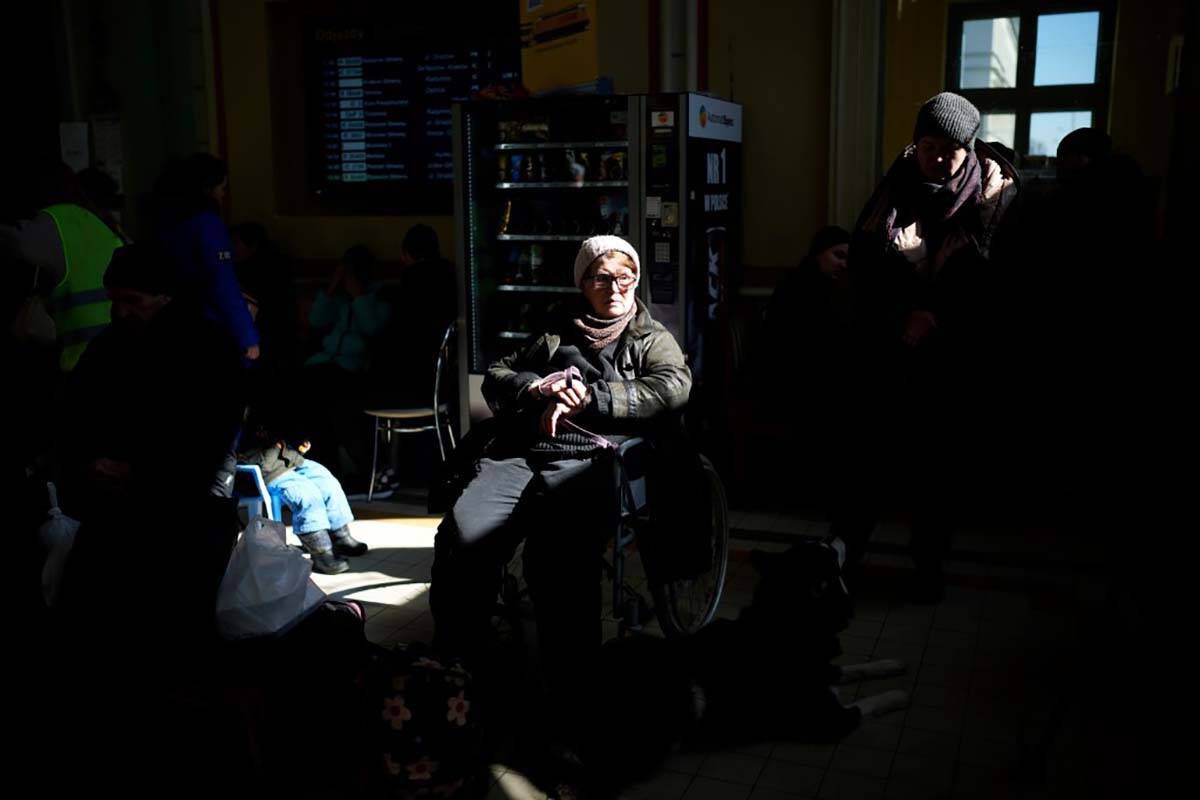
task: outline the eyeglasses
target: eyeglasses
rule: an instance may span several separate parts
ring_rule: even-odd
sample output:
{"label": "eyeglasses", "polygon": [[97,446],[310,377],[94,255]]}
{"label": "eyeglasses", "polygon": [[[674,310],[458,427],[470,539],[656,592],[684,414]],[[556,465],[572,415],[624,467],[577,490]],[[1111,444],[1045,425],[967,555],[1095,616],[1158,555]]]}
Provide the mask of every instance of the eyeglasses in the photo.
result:
{"label": "eyeglasses", "polygon": [[614,286],[621,290],[625,290],[632,286],[636,279],[635,275],[629,274],[616,275],[604,274],[598,274],[585,277],[584,281],[589,282],[595,289],[605,289]]}

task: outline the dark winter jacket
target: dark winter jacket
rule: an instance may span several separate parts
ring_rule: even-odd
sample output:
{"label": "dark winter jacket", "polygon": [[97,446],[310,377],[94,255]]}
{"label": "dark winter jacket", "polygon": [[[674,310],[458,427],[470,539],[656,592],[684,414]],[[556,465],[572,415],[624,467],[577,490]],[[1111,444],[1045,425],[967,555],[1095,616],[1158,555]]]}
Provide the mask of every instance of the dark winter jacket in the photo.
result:
{"label": "dark winter jacket", "polygon": [[950,330],[977,326],[984,318],[983,307],[988,298],[992,252],[1021,184],[1014,168],[984,143],[978,141],[958,174],[941,186],[926,182],[919,172],[914,148],[909,147],[894,163],[862,212],[852,236],[848,263],[856,300],[867,324],[881,337],[899,340],[909,315],[917,309],[933,313],[939,329]]}
{"label": "dark winter jacket", "polygon": [[238,453],[237,459],[239,464],[246,465],[258,466],[263,474],[264,481],[269,484],[289,471],[301,467],[305,460],[299,451],[283,443],[273,443],[268,445],[251,447]]}
{"label": "dark winter jacket", "polygon": [[92,342],[73,372],[63,400],[61,453],[64,511],[70,504],[82,520],[92,512],[116,511],[121,507],[93,491],[92,482],[86,477],[87,464],[96,459],[109,459],[130,465],[128,498],[169,498],[176,508],[190,508],[192,502],[209,494],[214,479],[237,440],[246,403],[245,374],[240,351],[195,307],[177,299],[168,304],[143,330],[129,330],[122,324],[113,324]]}
{"label": "dark winter jacket", "polygon": [[[595,410],[600,416],[615,419],[647,419],[665,411],[676,411],[686,405],[691,387],[691,375],[678,344],[666,328],[654,320],[641,302],[637,301],[637,313],[618,341],[613,357],[617,379],[592,382]],[[516,410],[525,402],[529,385],[543,376],[562,368],[558,361],[560,346],[573,343],[574,332],[565,324],[537,338],[523,349],[491,365],[483,385],[484,395],[493,411],[499,413]]]}
{"label": "dark winter jacket", "polygon": [[644,305],[637,301],[637,313],[615,345],[596,355],[591,352],[571,324],[569,312],[553,331],[537,337],[523,349],[492,364],[484,380],[483,393],[491,409],[499,416],[514,418],[508,429],[537,439],[537,423],[547,400],[530,395],[528,389],[535,380],[572,365],[579,368],[592,393],[588,407],[571,421],[597,434],[628,434],[646,431],[656,419],[685,408],[691,389],[691,375],[679,346],[670,332],[652,318]]}

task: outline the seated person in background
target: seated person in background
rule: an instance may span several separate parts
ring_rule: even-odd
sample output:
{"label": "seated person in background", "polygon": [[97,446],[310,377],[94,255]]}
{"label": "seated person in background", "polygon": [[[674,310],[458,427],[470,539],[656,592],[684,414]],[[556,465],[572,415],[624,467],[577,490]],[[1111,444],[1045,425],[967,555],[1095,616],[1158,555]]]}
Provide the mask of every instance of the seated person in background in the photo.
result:
{"label": "seated person in background", "polygon": [[321,344],[321,349],[307,360],[306,367],[332,366],[346,373],[361,374],[367,370],[371,359],[371,341],[383,330],[391,311],[371,282],[371,274],[377,262],[375,255],[366,246],[359,244],[348,249],[337,266],[328,286],[317,293],[309,315],[309,322],[314,331],[326,333]]}
{"label": "seated person in background", "polygon": [[[118,673],[100,679],[110,700],[123,696],[112,681],[128,684],[129,698],[159,697],[147,682],[150,671],[167,681],[179,680],[183,670],[205,671],[199,656],[186,655],[172,663],[171,651],[199,652],[216,639],[214,610],[217,590],[238,531],[236,502],[225,496],[225,462],[238,437],[245,406],[243,352],[197,305],[174,296],[174,271],[152,243],[145,242],[118,248],[103,278],[112,304],[112,324],[89,345],[72,374],[59,411],[60,458],[59,501],[64,512],[82,522],[64,574],[61,602],[66,621],[83,637],[85,649],[105,648],[106,655],[95,668]],[[135,623],[114,622],[113,604],[102,600],[112,594],[114,576],[132,576],[139,599]]]}
{"label": "seated person in background", "polygon": [[[795,465],[784,475],[771,468],[763,478],[768,481],[783,477],[788,495],[802,501],[822,502],[830,493],[828,483],[839,480],[830,466],[836,456],[849,421],[851,378],[860,367],[851,290],[846,270],[850,232],[833,225],[817,231],[802,262],[780,281],[766,309],[763,329],[765,340],[762,347],[755,348],[749,384],[744,390],[756,412],[782,428],[786,441],[776,438],[766,447],[806,454],[802,459],[790,459]],[[790,401],[782,406],[768,395],[754,391],[753,385],[765,381],[778,384]],[[764,463],[774,463],[776,458],[767,458]]]}
{"label": "seated person in background", "polygon": [[[484,382],[483,394],[498,417],[498,433],[436,535],[431,601],[439,650],[478,656],[486,651],[501,570],[524,539],[524,576],[535,606],[541,651],[548,678],[570,680],[582,674],[600,640],[600,599],[597,558],[613,528],[616,510],[612,472],[607,461],[596,459],[602,450],[597,434],[615,442],[673,419],[688,401],[692,379],[678,343],[635,297],[641,269],[636,249],[617,236],[595,236],[583,243],[575,260],[574,277],[583,294],[558,323],[517,352],[491,365]],[[563,371],[576,370],[569,381]]]}
{"label": "seated person in background", "polygon": [[368,404],[368,373],[377,339],[390,317],[390,309],[371,282],[371,274],[377,262],[374,254],[364,245],[356,245],[345,252],[327,288],[318,292],[308,317],[313,331],[324,334],[319,351],[307,360],[303,380],[310,405],[304,416],[312,425],[310,437],[320,452],[333,454],[343,480],[364,473],[372,431],[370,421],[362,412]]}
{"label": "seated person in background", "polygon": [[382,406],[424,406],[429,404],[433,391],[432,385],[436,354],[447,326],[457,316],[456,279],[453,264],[442,258],[436,232],[429,225],[419,224],[409,229],[403,240],[402,257],[403,270],[398,284],[384,291],[391,307],[404,308],[406,313],[392,316],[385,332],[380,338],[381,346],[374,361],[374,382]]}
{"label": "seated person in background", "polygon": [[[419,224],[410,228],[403,238],[401,261],[403,268],[398,282],[380,290],[391,308],[404,309],[404,313],[393,314],[378,340],[372,363],[367,405],[380,408],[429,407],[433,402],[437,356],[446,328],[457,316],[456,277],[453,264],[441,257],[437,234],[429,225]],[[376,480],[376,490],[386,490],[405,483],[425,483],[430,477],[425,471],[438,461],[438,450],[431,437],[404,437],[402,444],[407,455],[398,459],[399,449],[391,449],[382,460]],[[456,403],[455,365],[447,362],[444,366],[444,379],[438,388],[440,401],[452,409]]]}
{"label": "seated person in background", "polygon": [[240,348],[194,303],[174,298],[175,274],[168,259],[150,242],[127,245],[115,251],[103,280],[112,304],[112,325],[95,338],[77,365],[68,387],[63,412],[63,508],[83,522],[114,507],[113,500],[168,495],[180,508],[207,494],[223,495],[224,462],[238,435],[245,403],[245,385]]}
{"label": "seated person in background", "polygon": [[401,279],[401,293],[404,298],[421,298],[406,317],[410,330],[414,336],[413,346],[425,357],[436,349],[447,326],[457,316],[456,277],[453,264],[442,257],[436,232],[428,225],[420,224],[412,227],[404,237],[402,259],[404,268]]}
{"label": "seated person in background", "polygon": [[851,309],[849,284],[846,267],[850,233],[840,227],[830,226],[820,230],[813,238],[808,253],[795,270],[786,275],[775,289],[764,316],[765,326],[773,349],[786,347],[790,349],[799,344],[807,350],[821,352],[836,346],[848,327]]}

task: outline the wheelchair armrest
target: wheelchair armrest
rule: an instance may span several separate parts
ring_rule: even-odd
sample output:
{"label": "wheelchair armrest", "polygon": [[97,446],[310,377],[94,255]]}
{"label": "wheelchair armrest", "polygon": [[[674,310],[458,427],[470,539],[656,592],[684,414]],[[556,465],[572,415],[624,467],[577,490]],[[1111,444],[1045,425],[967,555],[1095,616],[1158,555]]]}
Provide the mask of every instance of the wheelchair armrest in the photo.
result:
{"label": "wheelchair armrest", "polygon": [[615,478],[618,491],[619,505],[624,514],[635,514],[647,506],[646,487],[647,463],[652,446],[651,442],[643,437],[632,437],[619,445],[615,450],[616,468]]}
{"label": "wheelchair armrest", "polygon": [[635,436],[628,439],[619,445],[616,450],[617,456],[621,458],[625,458],[630,453],[643,447],[649,447],[650,445],[647,439],[639,436]]}

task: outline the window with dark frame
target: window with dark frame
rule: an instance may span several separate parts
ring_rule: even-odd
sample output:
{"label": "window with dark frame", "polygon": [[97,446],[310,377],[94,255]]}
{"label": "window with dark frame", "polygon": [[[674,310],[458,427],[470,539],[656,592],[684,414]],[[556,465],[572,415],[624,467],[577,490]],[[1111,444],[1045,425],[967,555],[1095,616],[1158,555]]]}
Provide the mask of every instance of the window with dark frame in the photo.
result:
{"label": "window with dark frame", "polygon": [[1033,164],[1054,159],[1059,141],[1069,132],[1081,127],[1107,128],[1115,18],[1115,0],[1086,2],[1065,0],[1020,0],[1004,3],[959,3],[950,6],[946,87],[970,100],[982,113],[980,140],[1002,142]]}

